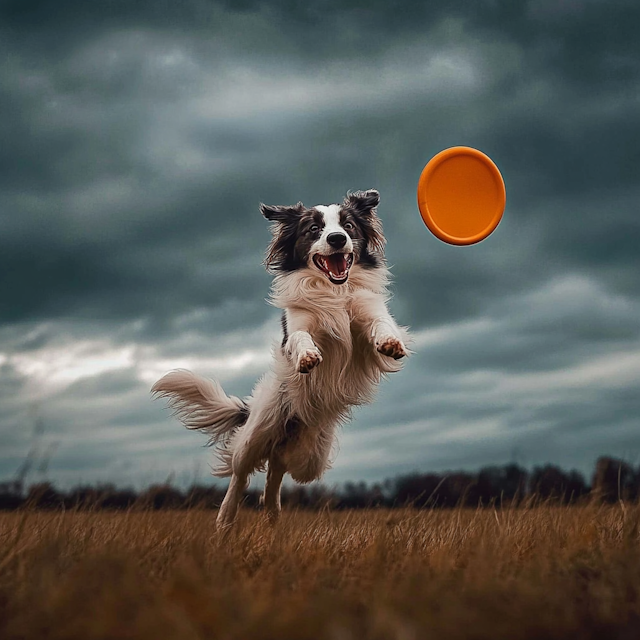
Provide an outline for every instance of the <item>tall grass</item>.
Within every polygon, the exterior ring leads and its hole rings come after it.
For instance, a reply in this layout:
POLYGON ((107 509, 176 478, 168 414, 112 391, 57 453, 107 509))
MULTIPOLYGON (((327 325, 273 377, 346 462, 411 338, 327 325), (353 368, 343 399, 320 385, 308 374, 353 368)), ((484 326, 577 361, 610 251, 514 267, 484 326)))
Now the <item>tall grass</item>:
POLYGON ((214 531, 215 512, 194 510, 179 512, 19 512, 0 515, 0 639, 56 638, 255 639, 382 639, 417 640, 424 638, 640 638, 640 507, 587 505, 567 507, 546 504, 516 509, 428 511, 285 512, 277 526, 271 529, 260 513, 244 511, 233 534, 223 540, 214 531))

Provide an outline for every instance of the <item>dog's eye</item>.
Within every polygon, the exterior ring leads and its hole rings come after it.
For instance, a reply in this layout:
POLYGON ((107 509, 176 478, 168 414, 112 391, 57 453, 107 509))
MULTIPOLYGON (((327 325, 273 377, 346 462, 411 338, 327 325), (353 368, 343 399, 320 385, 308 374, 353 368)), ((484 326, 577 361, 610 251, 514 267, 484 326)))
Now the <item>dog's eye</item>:
POLYGON ((319 225, 315 224, 309 228, 309 232, 314 233, 319 230, 319 225))
POLYGON ((346 230, 350 230, 354 229, 354 224, 351 222, 348 221, 344 223, 343 228, 346 230))

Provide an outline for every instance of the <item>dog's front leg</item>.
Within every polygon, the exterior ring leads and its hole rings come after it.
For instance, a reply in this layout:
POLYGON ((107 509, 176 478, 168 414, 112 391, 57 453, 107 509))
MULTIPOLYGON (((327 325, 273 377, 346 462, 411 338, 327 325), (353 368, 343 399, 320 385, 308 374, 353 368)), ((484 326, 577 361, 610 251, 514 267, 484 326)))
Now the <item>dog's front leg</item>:
POLYGON ((372 338, 377 351, 384 355, 397 360, 408 355, 405 345, 401 336, 401 330, 390 315, 387 313, 386 317, 384 316, 377 318, 372 325, 372 338))
POLYGON ((299 310, 295 310, 287 309, 285 317, 285 326, 287 331, 291 330, 292 332, 286 339, 284 346, 285 352, 287 356, 300 373, 308 373, 322 362, 322 356, 318 348, 315 344, 309 332, 310 324, 310 319, 309 314, 299 310))
POLYGON ((399 359, 409 354, 405 344, 406 331, 399 327, 387 309, 384 298, 379 294, 368 291, 362 291, 352 300, 352 313, 354 320, 368 336, 376 350, 384 355, 395 359, 399 359))

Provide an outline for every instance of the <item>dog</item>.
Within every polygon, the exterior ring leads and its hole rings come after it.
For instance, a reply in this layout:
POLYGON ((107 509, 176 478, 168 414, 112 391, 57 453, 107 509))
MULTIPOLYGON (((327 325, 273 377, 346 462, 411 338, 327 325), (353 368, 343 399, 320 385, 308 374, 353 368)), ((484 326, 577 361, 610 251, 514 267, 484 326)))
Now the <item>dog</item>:
POLYGON ((401 359, 409 355, 407 329, 398 325, 387 309, 389 274, 384 255, 385 239, 377 210, 380 194, 373 190, 348 192, 342 204, 278 206, 260 205, 261 214, 272 223, 272 237, 264 264, 273 277, 270 303, 282 310, 282 342, 274 346, 272 369, 257 383, 250 397, 243 399, 226 395, 217 381, 201 378, 185 370, 171 371, 154 384, 151 391, 157 397, 164 397, 186 428, 199 430, 209 435, 211 444, 216 446, 220 464, 213 475, 231 478, 215 524, 220 529, 228 529, 234 523, 242 496, 254 471, 267 471, 262 501, 269 520, 276 521, 280 512, 280 488, 286 472, 296 481, 305 484, 320 478, 328 468, 338 426, 349 420, 352 407, 370 403, 382 376, 401 370, 401 359))

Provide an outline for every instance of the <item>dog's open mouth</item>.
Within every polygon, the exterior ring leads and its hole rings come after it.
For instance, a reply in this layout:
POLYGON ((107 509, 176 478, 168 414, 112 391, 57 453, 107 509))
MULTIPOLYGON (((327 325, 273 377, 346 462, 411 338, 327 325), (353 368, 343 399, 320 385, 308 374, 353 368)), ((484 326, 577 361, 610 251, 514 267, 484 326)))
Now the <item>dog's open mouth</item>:
POLYGON ((331 282, 335 284, 342 284, 347 280, 353 261, 353 254, 334 253, 329 255, 314 254, 313 260, 317 267, 326 274, 331 282))

